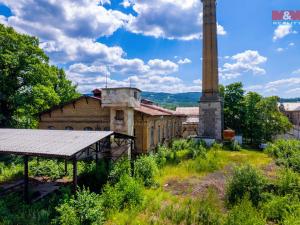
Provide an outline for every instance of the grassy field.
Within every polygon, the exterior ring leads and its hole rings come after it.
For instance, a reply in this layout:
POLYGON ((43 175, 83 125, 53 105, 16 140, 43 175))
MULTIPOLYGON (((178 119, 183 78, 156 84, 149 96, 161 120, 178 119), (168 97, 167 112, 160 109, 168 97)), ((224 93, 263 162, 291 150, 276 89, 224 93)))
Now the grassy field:
MULTIPOLYGON (((189 222, 183 220, 190 214, 195 214, 198 210, 203 201, 213 204, 216 209, 220 211, 220 215, 224 214, 224 199, 220 198, 225 193, 217 193, 224 190, 217 190, 216 185, 226 185, 226 180, 222 174, 230 176, 231 168, 238 165, 249 164, 263 171, 272 164, 272 159, 265 153, 243 149, 239 152, 227 151, 222 151, 218 150, 209 152, 205 160, 199 158, 184 160, 178 164, 168 165, 161 169, 156 178, 159 187, 145 190, 145 198, 141 207, 137 208, 128 209, 122 212, 115 212, 107 222, 106 224, 130 224, 134 225, 143 224, 189 224, 189 222), (206 182, 207 188, 202 188, 202 182, 206 182), (199 187, 202 193, 196 192, 199 187), (209 183, 212 174, 211 183, 209 183), (222 184, 218 183, 219 180, 222 184)), ((184 157, 186 151, 180 151, 179 156, 184 157)))

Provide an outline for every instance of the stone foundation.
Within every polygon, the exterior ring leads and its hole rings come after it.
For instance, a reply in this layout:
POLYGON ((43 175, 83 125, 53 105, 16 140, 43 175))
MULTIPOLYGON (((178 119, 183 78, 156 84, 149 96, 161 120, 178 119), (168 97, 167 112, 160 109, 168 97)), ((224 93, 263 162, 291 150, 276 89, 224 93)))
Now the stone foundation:
POLYGON ((199 136, 203 138, 207 138, 214 139, 221 141, 222 140, 223 120, 223 104, 221 99, 216 99, 218 100, 202 100, 200 101, 199 114, 199 136))

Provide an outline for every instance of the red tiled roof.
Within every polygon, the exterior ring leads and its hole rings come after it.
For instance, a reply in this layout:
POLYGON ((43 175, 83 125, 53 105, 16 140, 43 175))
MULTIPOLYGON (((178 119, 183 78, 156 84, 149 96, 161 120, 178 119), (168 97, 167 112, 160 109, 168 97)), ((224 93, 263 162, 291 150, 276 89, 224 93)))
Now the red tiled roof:
POLYGON ((177 107, 176 109, 176 113, 178 114, 182 114, 188 116, 198 116, 199 114, 199 107, 177 107))

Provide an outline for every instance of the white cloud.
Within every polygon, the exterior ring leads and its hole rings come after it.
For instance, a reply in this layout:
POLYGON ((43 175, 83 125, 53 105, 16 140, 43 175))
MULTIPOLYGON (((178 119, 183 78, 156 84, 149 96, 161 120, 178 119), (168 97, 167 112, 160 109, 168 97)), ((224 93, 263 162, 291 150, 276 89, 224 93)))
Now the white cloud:
POLYGON ((300 69, 294 71, 291 73, 295 74, 299 74, 300 76, 300 69))
POLYGON ((189 59, 187 58, 183 59, 180 59, 177 63, 181 65, 184 64, 189 64, 193 62, 189 59))
POLYGON ((223 36, 227 34, 227 33, 224 28, 224 27, 218 24, 217 25, 217 31, 218 35, 219 35, 223 36))
POLYGON ((293 33, 292 26, 291 24, 283 24, 285 25, 280 25, 275 29, 273 37, 273 41, 277 41, 275 40, 281 39, 290 34, 293 33))
POLYGON ((295 43, 292 42, 290 43, 289 44, 290 47, 295 46, 295 43))
POLYGON ((289 78, 281 79, 269 82, 265 84, 262 84, 254 85, 244 88, 248 91, 256 91, 264 95, 265 96, 276 95, 280 97, 286 97, 284 98, 295 97, 299 97, 300 91, 299 84, 300 86, 300 78, 298 77, 291 77, 289 78))
POLYGON ((233 60, 233 63, 225 63, 222 68, 219 68, 219 72, 222 79, 226 80, 233 79, 238 77, 243 73, 251 72, 252 73, 256 75, 262 75, 266 73, 266 72, 263 68, 259 67, 266 62, 267 58, 263 56, 260 55, 258 51, 248 50, 247 51, 237 54, 231 57, 230 59, 233 60))
MULTIPOLYGON (((202 25, 202 3, 198 0, 145 0, 141 1, 137 0, 124 0, 122 4, 127 6, 131 5, 133 10, 137 13, 137 17, 131 17, 126 27, 131 32, 148 36, 152 36, 156 38, 187 40, 199 39, 202 35, 201 29, 202 25)), ((218 35, 225 35, 226 33, 225 29, 220 25, 218 25, 218 35)))
POLYGON ((275 50, 278 52, 283 52, 284 50, 284 48, 280 48, 282 47, 278 48, 275 50))

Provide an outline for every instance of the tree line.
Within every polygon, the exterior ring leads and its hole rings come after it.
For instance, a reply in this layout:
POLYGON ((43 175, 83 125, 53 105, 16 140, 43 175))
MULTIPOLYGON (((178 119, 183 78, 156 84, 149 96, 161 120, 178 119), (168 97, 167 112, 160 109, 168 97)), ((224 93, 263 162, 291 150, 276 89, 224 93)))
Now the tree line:
POLYGON ((224 86, 220 86, 220 93, 224 100, 224 125, 225 129, 228 128, 235 130, 237 134, 242 134, 247 141, 252 144, 258 144, 264 142, 270 141, 277 135, 284 134, 292 128, 292 126, 288 119, 280 110, 278 106, 279 98, 275 96, 269 97, 265 97, 255 92, 248 92, 247 94, 243 88, 243 84, 239 82, 224 86))

